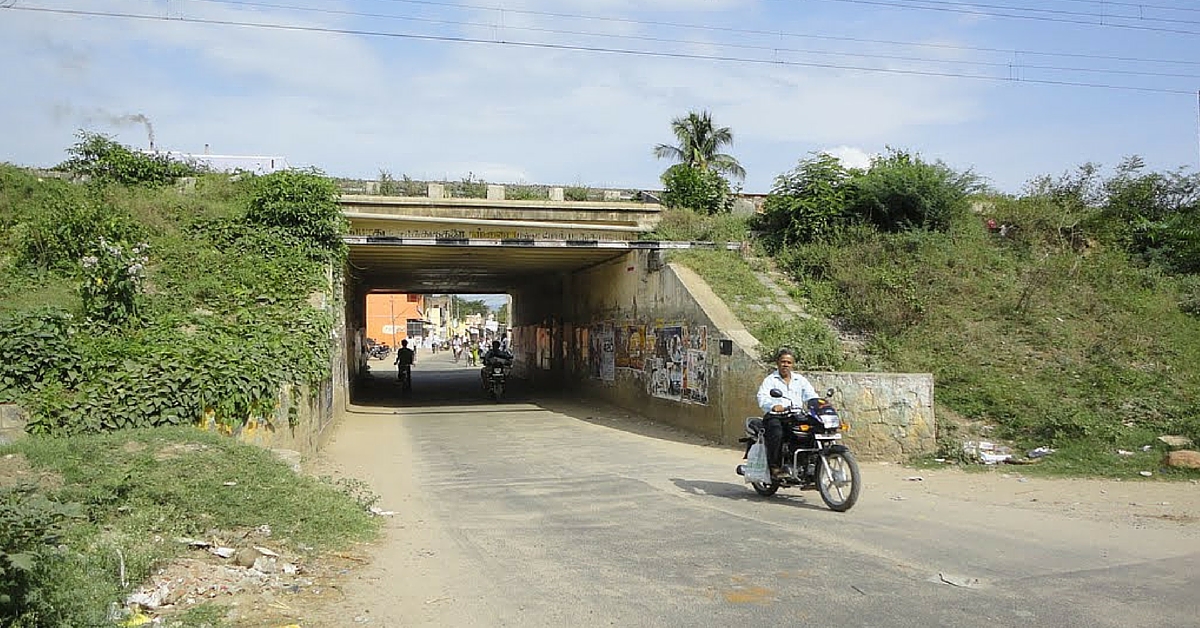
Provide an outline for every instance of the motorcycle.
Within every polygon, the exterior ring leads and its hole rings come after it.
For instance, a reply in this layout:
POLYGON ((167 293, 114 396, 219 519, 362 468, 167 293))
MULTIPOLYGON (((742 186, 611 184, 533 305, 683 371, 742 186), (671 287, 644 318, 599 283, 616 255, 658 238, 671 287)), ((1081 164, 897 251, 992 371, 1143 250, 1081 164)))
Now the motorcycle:
MULTIPOLYGON (((784 428, 782 444, 783 477, 771 478, 769 482, 751 481, 751 485, 760 496, 772 497, 780 488, 816 489, 827 506, 834 511, 845 512, 857 502, 862 482, 857 463, 849 448, 842 444, 842 431, 849 428, 840 418, 835 408, 824 397, 808 400, 803 408, 792 407, 790 403, 782 412, 768 413, 780 418, 784 428)), ((766 442, 762 417, 747 417, 745 424, 746 437, 738 440, 746 445, 744 458, 748 456, 752 444, 766 442)), ((773 398, 783 398, 783 392, 774 388, 770 393, 773 398)), ((745 465, 737 465, 737 475, 745 476, 745 465)), ((831 397, 835 391, 829 388, 825 397, 831 397)))
POLYGON ((483 385, 485 390, 490 398, 496 401, 501 401, 504 395, 506 382, 511 363, 512 362, 501 359, 487 360, 487 364, 484 368, 485 375, 483 385))

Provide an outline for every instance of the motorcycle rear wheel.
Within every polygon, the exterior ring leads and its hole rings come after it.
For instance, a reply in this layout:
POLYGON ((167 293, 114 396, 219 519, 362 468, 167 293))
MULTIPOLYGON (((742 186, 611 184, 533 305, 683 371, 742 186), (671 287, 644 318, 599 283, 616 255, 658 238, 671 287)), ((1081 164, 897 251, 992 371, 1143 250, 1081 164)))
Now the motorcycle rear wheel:
POLYGON ((765 497, 771 497, 777 492, 780 487, 780 483, 778 481, 774 481, 770 483, 751 482, 751 484, 758 495, 765 497))
POLYGON ((853 455, 848 451, 823 454, 820 458, 817 478, 817 488, 825 504, 832 510, 842 512, 849 510, 857 501, 861 486, 861 477, 857 463, 853 455))

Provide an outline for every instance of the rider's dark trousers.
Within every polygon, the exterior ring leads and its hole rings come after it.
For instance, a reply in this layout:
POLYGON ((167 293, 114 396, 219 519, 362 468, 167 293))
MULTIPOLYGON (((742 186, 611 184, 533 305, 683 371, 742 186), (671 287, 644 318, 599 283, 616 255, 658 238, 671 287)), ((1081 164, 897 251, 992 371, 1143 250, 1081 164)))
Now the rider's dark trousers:
POLYGON ((782 456, 781 447, 783 435, 783 427, 780 417, 768 415, 763 418, 768 465, 772 469, 781 467, 781 460, 782 456))

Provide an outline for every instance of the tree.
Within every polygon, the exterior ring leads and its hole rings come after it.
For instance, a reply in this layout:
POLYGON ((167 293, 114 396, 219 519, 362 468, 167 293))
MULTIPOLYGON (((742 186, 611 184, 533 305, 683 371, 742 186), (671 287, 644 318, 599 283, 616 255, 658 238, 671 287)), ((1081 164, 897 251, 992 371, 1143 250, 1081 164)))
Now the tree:
POLYGON ((791 244, 805 243, 833 236, 846 221, 847 184, 853 176, 861 176, 861 172, 847 170, 837 157, 824 153, 816 153, 811 158, 802 160, 794 169, 778 176, 773 187, 764 204, 761 221, 768 238, 775 247, 785 247, 791 244))
POLYGON ((678 146, 659 144, 654 148, 654 155, 660 159, 670 159, 702 171, 712 171, 725 174, 738 179, 745 179, 745 171, 735 158, 730 155, 718 152, 725 146, 733 144, 732 132, 729 127, 715 127, 709 111, 693 112, 684 117, 674 118, 671 123, 672 131, 679 142, 678 146))

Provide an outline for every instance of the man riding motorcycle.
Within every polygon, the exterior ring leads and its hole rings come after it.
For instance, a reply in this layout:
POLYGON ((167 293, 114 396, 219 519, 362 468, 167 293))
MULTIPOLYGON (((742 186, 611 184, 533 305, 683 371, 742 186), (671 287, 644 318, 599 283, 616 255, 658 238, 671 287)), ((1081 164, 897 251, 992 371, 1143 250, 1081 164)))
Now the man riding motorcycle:
POLYGON ((802 408, 807 401, 819 397, 811 383, 804 377, 793 372, 795 361, 794 353, 790 349, 782 348, 776 354, 777 370, 766 376, 759 388, 756 396, 758 405, 764 412, 763 422, 768 464, 773 480, 783 477, 781 448, 783 435, 783 428, 781 417, 777 414, 791 407, 802 408), (771 389, 778 389, 783 392, 783 398, 774 398, 770 396, 771 389))
POLYGON ((491 367, 497 365, 507 367, 511 366, 513 359, 512 353, 500 347, 502 346, 499 340, 493 340, 491 344, 491 348, 483 355, 482 360, 481 378, 484 386, 487 387, 491 367))

